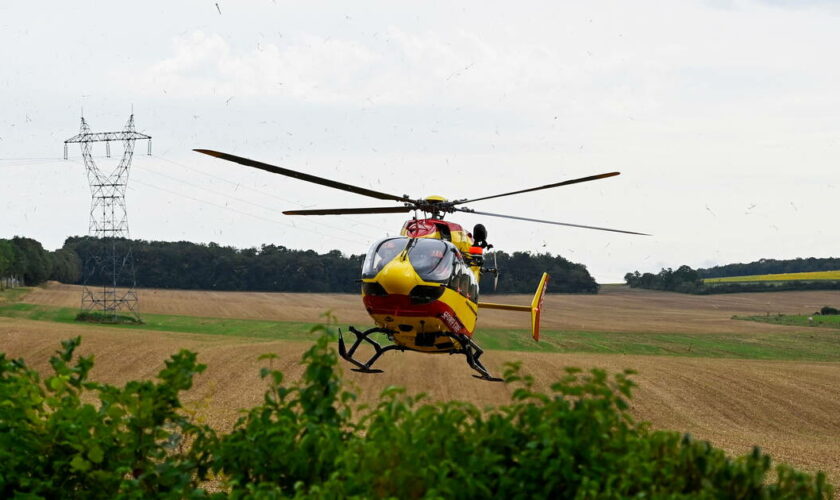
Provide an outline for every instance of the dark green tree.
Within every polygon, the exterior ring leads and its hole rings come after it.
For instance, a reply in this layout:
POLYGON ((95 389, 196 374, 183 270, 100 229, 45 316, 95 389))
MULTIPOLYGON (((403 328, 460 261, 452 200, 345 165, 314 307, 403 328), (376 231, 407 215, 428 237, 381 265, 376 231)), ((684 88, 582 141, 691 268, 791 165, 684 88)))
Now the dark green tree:
POLYGON ((10 240, 14 253, 12 268, 13 273, 21 277, 26 285, 36 285, 47 280, 52 272, 52 261, 49 254, 42 246, 39 242, 33 239, 21 237, 15 237, 10 240))
POLYGON ((9 240, 0 239, 0 278, 10 277, 13 273, 13 266, 15 259, 15 254, 13 246, 9 240))

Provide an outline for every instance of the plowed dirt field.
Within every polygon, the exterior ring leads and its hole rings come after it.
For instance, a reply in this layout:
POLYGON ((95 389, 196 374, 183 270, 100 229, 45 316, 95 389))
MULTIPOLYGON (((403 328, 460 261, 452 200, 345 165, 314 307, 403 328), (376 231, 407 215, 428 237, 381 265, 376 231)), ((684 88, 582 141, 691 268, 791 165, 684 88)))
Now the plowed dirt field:
MULTIPOLYGON (((634 378, 639 385, 632 403, 634 415, 658 428, 688 432, 736 454, 744 454, 757 444, 776 459, 810 471, 825 470, 833 484, 840 484, 840 363, 648 356, 488 351, 484 360, 492 372, 500 374, 504 361, 520 360, 544 389, 568 366, 603 367, 615 372, 629 367, 640 372, 634 378)), ((0 350, 16 357, 21 356, 38 369, 46 370, 48 357, 58 348, 60 339, 83 334, 82 353, 96 353, 95 379, 113 383, 154 376, 169 355, 184 347, 196 351, 208 368, 185 398, 201 418, 221 429, 230 428, 240 409, 259 403, 264 387, 257 371, 268 362, 256 360, 259 354, 275 351, 280 357, 272 362, 292 379, 301 376, 299 360, 308 343, 267 341, 236 337, 145 331, 0 318, 0 350)), ((709 296, 688 296, 608 287, 598 296, 550 296, 546 309, 546 328, 610 331, 745 333, 786 327, 731 320, 731 315, 810 311, 838 301, 836 292, 798 292, 709 296)), ((343 322, 367 323, 358 296, 142 290, 142 310, 156 313, 316 322, 321 311, 331 308, 343 322)), ((475 380, 461 357, 396 353, 379 361, 383 374, 367 375, 345 370, 346 380, 358 387, 364 402, 371 402, 388 385, 404 385, 411 393, 426 392, 432 400, 462 399, 485 405, 506 403, 511 390, 502 384, 475 380)), ((39 304, 75 307, 79 299, 79 287, 56 285, 31 292, 24 301, 39 304)), ((526 317, 486 314, 481 317, 482 326, 525 328, 526 317)), ((513 296, 494 300, 527 303, 526 296, 513 296)))

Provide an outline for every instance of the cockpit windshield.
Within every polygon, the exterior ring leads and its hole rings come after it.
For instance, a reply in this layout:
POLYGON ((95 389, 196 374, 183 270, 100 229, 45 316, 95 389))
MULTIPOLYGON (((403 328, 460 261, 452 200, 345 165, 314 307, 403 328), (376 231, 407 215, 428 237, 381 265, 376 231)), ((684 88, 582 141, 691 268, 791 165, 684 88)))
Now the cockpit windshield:
POLYGON ((403 237, 395 237, 393 238, 387 238, 373 244, 369 250, 363 265, 362 278, 372 278, 376 276, 382 268, 402 251, 409 242, 409 238, 403 237))
POLYGON ((366 279, 373 278, 391 261, 408 246, 408 257, 412 266, 421 278, 426 281, 441 282, 447 282, 453 273, 456 250, 452 244, 438 239, 395 237, 383 239, 372 245, 367 255, 363 266, 362 277, 366 279))
POLYGON ((415 270, 422 279, 426 281, 441 282, 446 282, 452 274, 453 270, 453 261, 455 257, 455 251, 454 246, 446 242, 436 239, 432 239, 421 238, 415 240, 411 246, 408 253, 408 257, 415 270))

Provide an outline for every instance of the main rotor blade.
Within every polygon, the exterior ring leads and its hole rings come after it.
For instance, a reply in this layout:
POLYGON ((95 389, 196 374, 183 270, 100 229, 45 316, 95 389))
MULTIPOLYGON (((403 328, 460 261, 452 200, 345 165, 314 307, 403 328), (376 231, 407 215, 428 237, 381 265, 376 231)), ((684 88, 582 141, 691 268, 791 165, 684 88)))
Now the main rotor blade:
POLYGON ((246 158, 212 150, 202 149, 194 149, 194 151, 255 168, 261 169, 266 171, 333 188, 383 200, 408 201, 408 198, 404 196, 397 196, 339 182, 296 171, 257 161, 246 158))
POLYGON ((651 236, 650 234, 629 231, 607 228, 575 224, 553 221, 529 218, 484 212, 476 211, 471 209, 455 208, 455 210, 467 213, 504 218, 541 223, 573 227, 598 230, 621 233, 638 235, 651 236))
POLYGON ((415 208, 403 206, 403 207, 354 208, 323 209, 297 210, 284 211, 283 214, 288 215, 330 215, 353 214, 374 214, 397 213, 403 213, 412 211, 415 208))
POLYGON ((620 175, 620 172, 612 172, 575 179, 569 180, 547 185, 511 192, 468 200, 462 200, 454 202, 454 204, 461 204, 501 197, 524 193, 546 189, 568 185, 585 182, 602 179, 614 176, 620 175))

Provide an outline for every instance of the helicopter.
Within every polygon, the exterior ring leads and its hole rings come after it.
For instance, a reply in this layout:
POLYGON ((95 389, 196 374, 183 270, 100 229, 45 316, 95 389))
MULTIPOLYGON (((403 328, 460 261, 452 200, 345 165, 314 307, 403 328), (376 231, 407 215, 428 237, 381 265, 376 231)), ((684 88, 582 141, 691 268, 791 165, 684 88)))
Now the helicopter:
POLYGON ((397 202, 397 206, 292 210, 284 211, 284 215, 305 216, 414 213, 414 217, 405 222, 398 236, 383 238, 372 244, 365 258, 360 278, 362 303, 377 326, 361 331, 352 326, 347 328, 356 338, 348 349, 340 328, 338 338, 339 355, 354 366, 355 372, 382 373, 372 365, 387 351, 413 351, 423 353, 463 354, 470 368, 477 372, 476 378, 492 381, 502 380, 491 375, 480 359, 484 352, 474 339, 479 309, 493 309, 531 313, 531 337, 539 342, 541 312, 550 276, 543 272, 530 306, 494 303, 479 301, 479 280, 483 274, 493 274, 497 283, 499 272, 497 266, 487 267, 485 252, 493 248, 487 241, 487 230, 482 224, 475 225, 471 234, 458 224, 444 219, 446 215, 457 212, 524 221, 636 235, 647 235, 637 232, 492 213, 467 208, 465 204, 608 178, 621 173, 610 172, 499 194, 470 199, 449 200, 438 195, 422 198, 394 195, 344 183, 222 152, 204 149, 194 151, 250 167, 312 183, 381 200, 397 202), (364 362, 356 358, 357 349, 366 342, 374 349, 373 355, 364 362), (372 334, 383 334, 391 343, 384 346, 372 338, 372 334), (424 218, 416 217, 422 211, 424 218))

